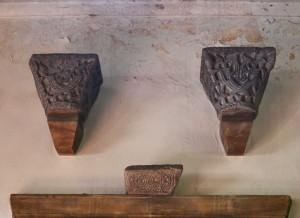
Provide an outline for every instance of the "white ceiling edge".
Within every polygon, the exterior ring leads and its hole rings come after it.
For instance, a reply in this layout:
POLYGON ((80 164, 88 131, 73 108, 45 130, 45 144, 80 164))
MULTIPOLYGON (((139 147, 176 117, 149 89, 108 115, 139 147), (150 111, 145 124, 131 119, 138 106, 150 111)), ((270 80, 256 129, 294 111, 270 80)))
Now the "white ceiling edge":
POLYGON ((283 1, 275 0, 254 0, 250 1, 234 0, 222 0, 218 1, 198 0, 117 0, 62 0, 58 1, 42 0, 28 1, 30 0, 16 0, 14 1, 0 0, 0 17, 19 17, 42 16, 265 16, 288 17, 300 17, 300 1, 298 0, 283 1))
MULTIPOLYGON (((16 2, 20 3, 21 2, 25 3, 44 2, 71 2, 79 2, 83 3, 90 2, 105 3, 103 2, 118 3, 123 3, 138 2, 142 2, 147 3, 145 2, 166 3, 186 2, 235 2, 249 2, 249 0, 0 0, 0 3, 11 3, 16 2)), ((251 0, 251 2, 267 2, 272 3, 270 2, 276 3, 280 2, 285 3, 296 3, 300 1, 298 0, 251 0)))

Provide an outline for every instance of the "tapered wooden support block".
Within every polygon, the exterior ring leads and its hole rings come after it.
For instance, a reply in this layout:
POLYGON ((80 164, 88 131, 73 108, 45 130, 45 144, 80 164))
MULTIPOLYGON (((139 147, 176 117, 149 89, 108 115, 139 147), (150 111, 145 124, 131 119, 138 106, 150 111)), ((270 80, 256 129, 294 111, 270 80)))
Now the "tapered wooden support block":
POLYGON ((87 118, 89 112, 98 95, 101 85, 103 81, 101 73, 100 64, 97 54, 34 54, 31 58, 29 64, 35 80, 36 87, 47 117, 49 127, 54 144, 58 154, 65 155, 71 155, 75 154, 82 140, 84 128, 84 122, 87 118))
POLYGON ((140 165, 130 166, 126 168, 124 173, 125 179, 125 185, 126 193, 130 195, 172 195, 178 182, 183 170, 183 166, 178 164, 174 165, 140 165))
POLYGON ((48 112, 47 115, 48 120, 48 124, 54 144, 56 149, 59 154, 64 155, 75 154, 79 146, 83 136, 83 122, 80 118, 80 114, 77 112, 72 113, 70 112, 64 112, 54 113, 48 112))
POLYGON ((245 151, 246 146, 250 133, 253 121, 221 121, 220 126, 220 133, 222 142, 225 150, 228 155, 243 155, 245 151))
POLYGON ((163 197, 157 196, 143 196, 121 195, 46 195, 11 195, 10 200, 13 218, 93 218, 98 218, 102 217, 109 218, 122 218, 126 217, 143 218, 147 217, 156 218, 181 218, 185 217, 194 218, 288 218, 291 205, 291 200, 289 196, 177 196, 167 196, 163 197))
POLYGON ((256 118, 261 100, 268 81, 269 75, 274 66, 276 58, 276 52, 274 48, 270 47, 259 48, 255 47, 212 47, 210 48, 204 48, 202 52, 202 57, 200 79, 206 93, 217 112, 220 122, 220 133, 222 142, 227 155, 242 155, 244 154, 254 119, 256 118))

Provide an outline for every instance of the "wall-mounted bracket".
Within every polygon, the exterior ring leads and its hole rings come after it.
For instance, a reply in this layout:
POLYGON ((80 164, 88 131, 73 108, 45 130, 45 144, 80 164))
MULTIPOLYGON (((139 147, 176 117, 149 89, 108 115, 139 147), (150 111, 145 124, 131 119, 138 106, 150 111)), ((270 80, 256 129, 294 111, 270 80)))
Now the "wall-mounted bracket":
POLYGON ((33 74, 38 93, 47 117, 49 127, 55 147, 58 153, 62 155, 71 155, 76 153, 82 139, 83 133, 83 124, 87 117, 90 110, 98 95, 101 85, 103 81, 101 73, 100 64, 97 54, 34 54, 31 58, 29 64, 33 74))
POLYGON ((270 47, 259 48, 257 47, 211 47, 202 49, 202 57, 200 79, 206 93, 217 112, 220 122, 220 133, 222 142, 227 155, 243 155, 244 153, 251 130, 253 121, 257 115, 259 106, 262 99, 265 88, 267 84, 270 72, 274 66, 276 58, 276 52, 274 48, 270 47))

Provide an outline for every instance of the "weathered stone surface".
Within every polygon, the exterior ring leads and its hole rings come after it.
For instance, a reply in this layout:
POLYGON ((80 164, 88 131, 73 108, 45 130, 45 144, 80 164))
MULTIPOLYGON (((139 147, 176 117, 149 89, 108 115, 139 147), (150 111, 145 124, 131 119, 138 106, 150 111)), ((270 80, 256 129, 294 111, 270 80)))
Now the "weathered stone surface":
POLYGON ((183 166, 178 164, 174 165, 138 165, 130 166, 125 169, 125 188, 127 194, 136 195, 172 195, 173 192, 178 182, 183 170, 183 166))
POLYGON ((276 52, 274 48, 268 47, 263 48, 253 47, 214 47, 210 48, 204 48, 202 52, 202 58, 200 79, 206 93, 217 112, 219 118, 221 122, 220 127, 221 138, 225 149, 228 155, 242 155, 244 153, 252 125, 252 121, 257 117, 258 110, 269 76, 270 72, 274 66, 276 58, 276 52))
POLYGON ((34 54, 31 58, 29 64, 35 80, 36 87, 47 117, 48 123, 56 150, 60 154, 75 154, 83 135, 83 124, 87 117, 90 110, 98 95, 101 85, 103 81, 101 73, 100 64, 97 54, 34 54))

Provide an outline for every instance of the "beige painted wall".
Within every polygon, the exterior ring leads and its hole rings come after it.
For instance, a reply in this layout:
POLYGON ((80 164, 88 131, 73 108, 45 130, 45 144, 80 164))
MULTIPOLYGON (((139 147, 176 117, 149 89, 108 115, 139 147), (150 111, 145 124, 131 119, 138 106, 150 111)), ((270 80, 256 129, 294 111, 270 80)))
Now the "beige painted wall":
MULTIPOLYGON (((10 217, 9 194, 14 193, 124 193, 123 171, 126 166, 133 164, 149 164, 180 163, 184 165, 184 171, 176 191, 175 195, 220 194, 287 194, 293 198, 291 218, 300 217, 300 136, 299 132, 300 112, 300 32, 299 3, 292 2, 287 5, 269 2, 263 15, 259 10, 263 3, 253 2, 249 10, 242 12, 238 9, 244 4, 236 4, 237 8, 228 8, 227 13, 218 13, 225 8, 216 9, 199 1, 190 2, 162 1, 164 9, 155 6, 156 2, 151 0, 149 8, 140 1, 129 10, 124 4, 109 2, 110 6, 124 12, 122 16, 106 10, 104 17, 94 8, 105 9, 101 2, 91 9, 81 8, 85 13, 80 14, 80 4, 73 15, 71 9, 52 11, 58 5, 34 5, 39 11, 29 9, 20 15, 20 4, 10 5, 10 12, 6 3, 0 3, 0 54, 0 194, 0 218, 10 217), (245 156, 241 157, 226 157, 219 138, 219 123, 214 109, 207 98, 199 80, 202 47, 213 46, 245 46, 274 46, 277 51, 277 63, 271 74, 245 156), (43 109, 37 94, 28 61, 32 53, 51 53, 55 52, 96 53, 100 56, 104 85, 85 125, 85 135, 78 154, 73 157, 58 156, 53 146, 43 109), (170 14, 161 11, 177 4, 170 14), (208 13, 203 14, 192 8, 200 8, 208 13), (142 13, 134 17, 134 9, 142 13), (275 11, 271 3, 278 7, 275 11), (95 13, 99 16, 88 16, 95 13)), ((235 5, 233 1, 227 1, 228 5, 235 5)))

